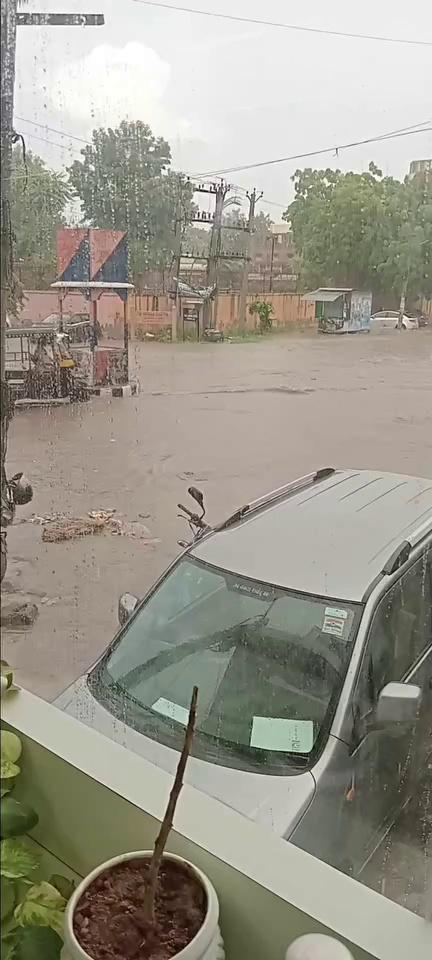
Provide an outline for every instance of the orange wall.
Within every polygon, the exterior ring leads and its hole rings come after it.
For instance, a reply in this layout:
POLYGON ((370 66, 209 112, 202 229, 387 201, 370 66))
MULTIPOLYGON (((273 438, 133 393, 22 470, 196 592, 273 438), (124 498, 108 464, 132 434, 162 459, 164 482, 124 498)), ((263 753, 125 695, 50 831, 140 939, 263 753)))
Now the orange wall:
MULTIPOLYGON (((131 336, 135 337, 137 329, 150 332, 154 332, 171 326, 174 302, 168 295, 132 294, 129 298, 128 316, 131 336)), ((315 322, 315 304, 302 300, 300 295, 287 293, 261 294, 261 297, 274 305, 273 326, 282 328, 297 325, 313 326, 315 322)), ((21 323, 42 321, 48 314, 58 312, 58 297, 56 291, 26 291, 24 308, 20 317, 21 323)), ((116 295, 105 293, 98 302, 98 315, 102 328, 112 336, 123 337, 123 303, 116 295)), ((240 298, 238 293, 227 293, 219 295, 216 311, 216 326, 225 331, 238 327, 239 302, 240 298)), ((64 313, 88 313, 89 308, 84 296, 79 293, 73 293, 64 298, 64 313)), ((257 326, 257 316, 252 317, 247 309, 247 327, 252 330, 257 326)), ((248 305, 260 298, 260 295, 250 295, 248 299, 248 305)))
MULTIPOLYGON (((262 299, 272 304, 274 309, 273 326, 283 328, 298 325, 314 326, 315 322, 315 304, 302 300, 301 295, 286 293, 262 294, 262 299)), ((217 327, 227 331, 238 326, 239 304, 240 298, 239 294, 221 294, 218 300, 216 323, 217 327)), ((251 315, 247 307, 247 327, 252 330, 257 326, 257 315, 251 315)), ((248 306, 255 301, 260 299, 259 295, 248 296, 247 302, 248 306)))

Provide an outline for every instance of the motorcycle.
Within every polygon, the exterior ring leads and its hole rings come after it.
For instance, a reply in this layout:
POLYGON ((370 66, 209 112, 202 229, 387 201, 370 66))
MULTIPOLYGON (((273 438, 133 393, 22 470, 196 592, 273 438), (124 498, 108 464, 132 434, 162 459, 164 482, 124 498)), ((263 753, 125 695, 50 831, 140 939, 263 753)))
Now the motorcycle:
POLYGON ((31 485, 21 472, 16 474, 8 481, 6 474, 5 465, 7 446, 7 434, 9 423, 13 415, 13 407, 8 386, 2 379, 1 384, 1 508, 1 583, 5 575, 7 567, 7 527, 11 525, 14 519, 17 505, 23 505, 29 503, 33 497, 33 490, 31 485))
POLYGON ((187 521, 192 532, 193 536, 191 541, 179 540, 178 545, 186 549, 194 543, 198 541, 204 536, 212 530, 212 527, 205 522, 204 518, 206 514, 206 510, 204 502, 204 494, 197 488, 191 485, 187 491, 194 501, 199 505, 201 512, 200 514, 193 512, 186 506, 178 502, 178 510, 183 511, 177 515, 187 521))

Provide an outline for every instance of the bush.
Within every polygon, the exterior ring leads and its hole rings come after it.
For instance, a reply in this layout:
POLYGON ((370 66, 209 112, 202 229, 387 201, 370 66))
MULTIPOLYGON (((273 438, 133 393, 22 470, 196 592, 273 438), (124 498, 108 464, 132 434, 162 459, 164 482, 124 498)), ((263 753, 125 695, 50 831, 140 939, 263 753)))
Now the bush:
POLYGON ((272 318, 274 314, 274 309, 272 305, 266 301, 256 301, 249 306, 249 313, 252 315, 258 315, 259 319, 259 329, 260 333, 265 333, 270 331, 272 327, 272 318))

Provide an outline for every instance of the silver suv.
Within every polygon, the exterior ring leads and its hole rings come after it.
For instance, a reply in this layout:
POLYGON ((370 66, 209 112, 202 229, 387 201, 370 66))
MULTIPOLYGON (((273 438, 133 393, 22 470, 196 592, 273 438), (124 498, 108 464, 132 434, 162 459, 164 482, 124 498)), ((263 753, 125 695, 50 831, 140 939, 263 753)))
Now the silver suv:
POLYGON ((188 781, 329 863, 359 872, 410 796, 429 744, 432 708, 432 480, 374 472, 326 469, 298 480, 244 507, 213 531, 201 524, 200 533, 142 600, 121 599, 122 627, 97 664, 58 699, 57 705, 166 770, 174 771, 182 741, 192 685, 199 685, 198 724, 188 781))

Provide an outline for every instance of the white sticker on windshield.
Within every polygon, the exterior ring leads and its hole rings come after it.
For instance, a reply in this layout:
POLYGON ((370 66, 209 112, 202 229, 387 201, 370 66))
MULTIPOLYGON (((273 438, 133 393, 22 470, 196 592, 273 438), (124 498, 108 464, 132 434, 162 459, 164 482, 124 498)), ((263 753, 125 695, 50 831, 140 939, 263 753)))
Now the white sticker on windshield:
POLYGON ((250 746, 261 749, 288 752, 310 753, 313 746, 314 738, 313 721, 255 716, 253 719, 250 746))
POLYGON ((346 623, 348 616, 348 611, 339 608, 325 607, 324 621, 321 632, 342 638, 344 634, 346 623))
POLYGON ((189 710, 165 698, 160 698, 152 705, 152 709, 167 717, 168 718, 173 720, 186 726, 188 720, 189 710))

